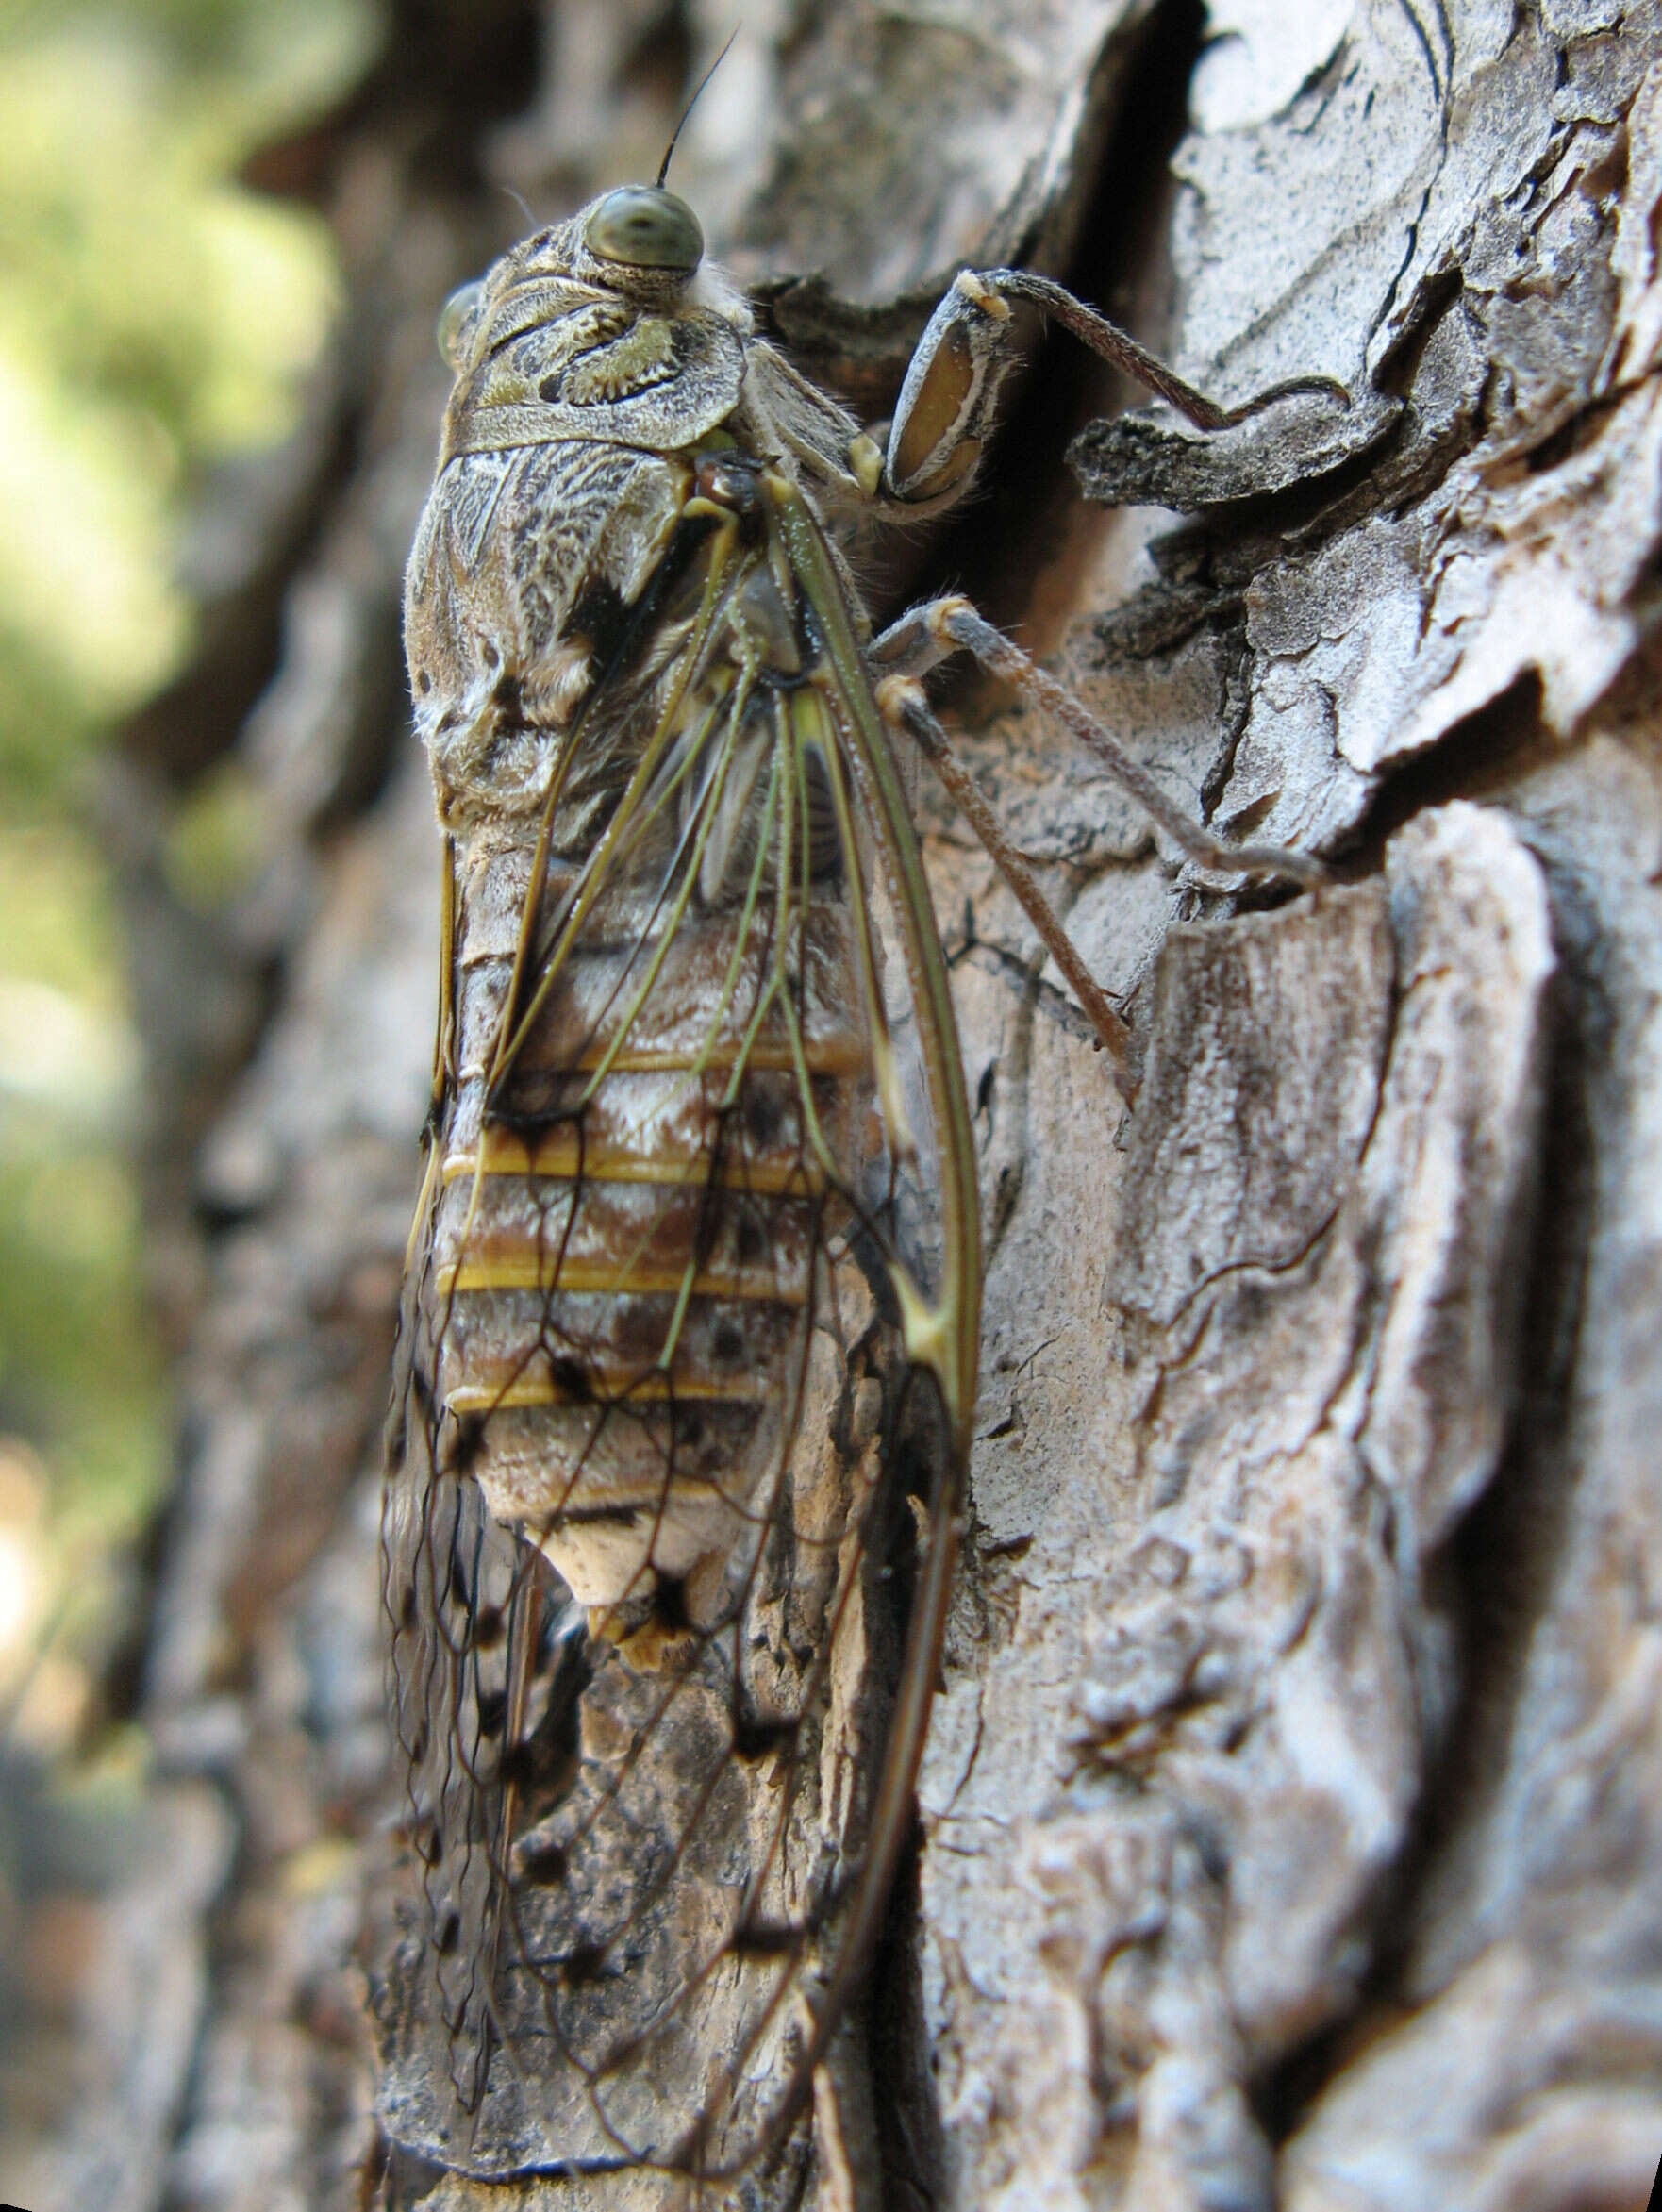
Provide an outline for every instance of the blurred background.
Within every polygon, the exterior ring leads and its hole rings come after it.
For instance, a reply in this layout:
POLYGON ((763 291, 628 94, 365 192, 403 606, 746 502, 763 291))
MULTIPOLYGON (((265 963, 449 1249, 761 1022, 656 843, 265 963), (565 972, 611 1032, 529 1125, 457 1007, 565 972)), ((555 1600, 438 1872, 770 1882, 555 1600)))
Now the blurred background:
MULTIPOLYGON (((333 238, 316 209, 255 190, 243 171, 360 82, 385 34, 374 0, 148 0, 44 7, 10 0, 0 13, 0 1705, 7 1786, 0 1798, 0 1984, 7 2117, 15 2134, 51 2123, 78 1954, 77 1893, 94 1890, 138 1802, 149 1752, 121 1712, 125 1649, 139 1634, 134 1548, 152 1525, 173 1461, 175 1408, 167 1385, 165 1249, 145 1258, 141 1165, 155 1146, 164 1093, 147 1080, 138 1039, 119 862, 133 781, 123 770, 125 724, 190 665, 201 640, 200 590, 215 555, 188 535, 206 482, 280 452, 292 437, 340 318, 341 285, 333 238)), ((262 827, 243 777, 208 772, 181 791, 153 852, 176 915, 211 932, 257 866, 262 827)))
MULTIPOLYGON (((138 0, 119 8, 12 3, 0 14, 0 503, 8 519, 0 551, 0 1689, 14 1730, 45 1746, 73 1728, 89 1661, 118 1625, 123 1603, 113 1563, 155 1505, 167 1451, 167 1407, 141 1278, 136 1153, 145 1140, 145 1100, 108 851, 99 826, 113 792, 101 769, 120 722, 182 668, 195 633, 184 524, 206 472, 278 446, 291 434, 341 304, 335 246, 317 214, 253 191, 238 174, 263 144, 328 104, 360 75, 381 33, 373 0, 138 0)), ((184 906, 210 912, 245 874, 257 825, 240 818, 236 791, 215 785, 181 812, 165 860, 184 906)))

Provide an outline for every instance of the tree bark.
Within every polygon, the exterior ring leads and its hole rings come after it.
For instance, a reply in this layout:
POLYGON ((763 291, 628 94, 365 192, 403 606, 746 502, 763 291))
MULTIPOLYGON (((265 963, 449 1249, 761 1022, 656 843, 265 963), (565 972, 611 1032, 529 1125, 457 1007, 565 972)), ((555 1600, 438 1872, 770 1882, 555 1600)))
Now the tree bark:
MULTIPOLYGON (((1038 711, 961 685, 969 758, 1133 1027, 1139 1062, 1124 1095, 988 862, 938 794, 919 798, 975 1103, 989 1261, 972 1519, 907 1875, 873 1995, 889 2204, 1501 2212, 1644 2204, 1662 2148, 1662 1569, 1654 1508, 1662 1398, 1662 825, 1654 624, 1662 435, 1662 29, 1653 8, 1216 4, 1204 44, 1192 13, 1103 3, 884 15, 828 3, 748 25, 677 150, 676 184, 806 366, 881 416, 926 311, 956 266, 1021 261, 1067 277, 1225 404, 1319 373, 1352 393, 1302 445, 1273 425, 1212 456, 1158 421, 1104 426, 1115 392, 1057 337, 1034 357, 983 496, 873 582, 880 609, 950 577, 1046 656, 1177 798, 1228 834, 1326 855, 1336 883, 1290 903, 1196 874, 1038 711)), ((386 1741, 374 1563, 380 1416, 432 1044, 438 867, 425 766, 407 734, 395 602, 446 389, 432 316, 519 225, 505 184, 547 214, 656 160, 706 51, 705 16, 574 0, 533 25, 514 10, 407 6, 375 84, 266 174, 322 198, 340 235, 354 307, 302 435, 255 479, 222 488, 203 665, 131 733, 117 823, 157 1058, 156 1247, 185 1407, 178 1492, 158 1552, 141 1714, 157 1746, 149 1842, 103 1914, 81 2123, 40 2185, 42 2205, 345 2206, 374 2184, 370 2049, 352 1947, 384 1841, 386 1741), (253 778, 272 824, 270 869, 215 936, 168 907, 155 857, 190 779, 226 756, 253 778)), ((600 2204, 582 2187, 440 2184, 428 2204, 600 2204)))

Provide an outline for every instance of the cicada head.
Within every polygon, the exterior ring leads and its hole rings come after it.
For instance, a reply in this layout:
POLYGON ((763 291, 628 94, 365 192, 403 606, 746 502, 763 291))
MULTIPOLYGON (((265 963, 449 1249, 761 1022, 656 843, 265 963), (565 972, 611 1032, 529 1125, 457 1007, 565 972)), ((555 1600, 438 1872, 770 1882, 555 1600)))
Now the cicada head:
POLYGON ((564 222, 538 231, 503 256, 483 277, 457 288, 448 298, 438 321, 440 353, 459 376, 524 327, 524 303, 549 283, 571 282, 613 294, 626 307, 673 312, 701 269, 704 254, 703 231, 694 211, 684 200, 661 186, 624 186, 606 193, 564 222))

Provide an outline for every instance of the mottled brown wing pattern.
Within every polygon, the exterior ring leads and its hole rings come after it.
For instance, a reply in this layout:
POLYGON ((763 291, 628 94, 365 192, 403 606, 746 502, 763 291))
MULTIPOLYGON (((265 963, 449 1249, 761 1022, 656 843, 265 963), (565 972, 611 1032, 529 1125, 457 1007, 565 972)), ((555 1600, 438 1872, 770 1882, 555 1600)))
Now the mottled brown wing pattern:
POLYGON ((784 2179, 805 2153, 798 2117, 869 1953, 906 1823, 944 1608, 978 1326, 973 1165, 943 962, 838 564, 778 446, 740 406, 730 326, 618 308, 572 233, 545 234, 493 274, 463 355, 439 476, 412 560, 406 614, 414 689, 446 834, 448 922, 429 1166, 407 1272, 385 1514, 385 1596, 416 1891, 408 1930, 379 1987, 385 2128, 404 2151, 478 2175, 657 2168, 706 2187, 769 2163, 784 2179), (924 1495, 931 1535, 919 1546, 907 1487, 924 1495))

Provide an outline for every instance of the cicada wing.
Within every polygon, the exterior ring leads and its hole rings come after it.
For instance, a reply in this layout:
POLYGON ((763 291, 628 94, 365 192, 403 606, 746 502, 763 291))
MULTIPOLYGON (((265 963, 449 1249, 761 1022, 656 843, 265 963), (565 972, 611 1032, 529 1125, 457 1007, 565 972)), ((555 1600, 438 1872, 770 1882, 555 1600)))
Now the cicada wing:
POLYGON ((767 522, 774 557, 739 558, 625 753, 638 764, 598 839, 565 851, 552 809, 534 848, 498 838, 461 857, 453 1059, 407 1318, 406 1431, 388 1504, 388 1606, 427 1922, 421 1989, 399 1998, 419 2037, 384 2019, 383 2117, 398 2141, 440 2164, 494 2178, 538 2170, 679 2174, 707 2204, 730 2183, 788 2195, 806 2154, 804 2109, 868 1962, 905 1833, 945 1611, 978 1318, 973 1164, 951 1004, 917 855, 834 569, 805 509, 767 522), (806 640, 814 667, 778 672, 746 642, 776 629, 806 640), (742 624, 724 608, 771 590, 789 602, 742 624), (929 1534, 920 1547, 907 1484, 924 1496, 929 1534), (897 941, 885 953, 873 918, 887 911, 897 941))
POLYGON ((525 1602, 525 1553, 511 1530, 495 1523, 464 1464, 440 1460, 440 1425, 434 1414, 437 1340, 427 1262, 432 1192, 429 1175, 402 1306, 382 1517, 383 1601, 389 1628, 389 1674, 397 1744, 405 1771, 400 1821, 407 1843, 414 1895, 402 1938, 376 1995, 390 2053, 382 2099, 394 2139, 458 2140, 479 2101, 492 2051, 491 1987, 501 1908, 501 1737, 508 1692, 509 1623, 525 1602))

